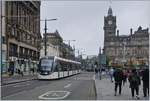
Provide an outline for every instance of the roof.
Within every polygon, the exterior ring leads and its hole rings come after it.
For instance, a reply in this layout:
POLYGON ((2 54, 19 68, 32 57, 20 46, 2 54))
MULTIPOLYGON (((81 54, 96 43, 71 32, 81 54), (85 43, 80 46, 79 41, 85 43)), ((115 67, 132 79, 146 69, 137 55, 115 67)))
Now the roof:
POLYGON ((53 33, 47 33, 47 36, 52 36, 57 37, 62 39, 62 38, 57 30, 53 33))

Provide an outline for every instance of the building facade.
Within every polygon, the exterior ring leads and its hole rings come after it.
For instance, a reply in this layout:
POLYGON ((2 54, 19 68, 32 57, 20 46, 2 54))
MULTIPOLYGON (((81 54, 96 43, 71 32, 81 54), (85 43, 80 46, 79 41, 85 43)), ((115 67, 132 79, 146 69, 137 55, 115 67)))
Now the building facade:
MULTIPOLYGON (((60 55, 59 46, 54 46, 53 44, 49 43, 47 45, 47 56, 59 56, 60 55)), ((41 44, 40 57, 44 57, 45 55, 45 47, 43 41, 41 44)))
POLYGON ((2 68, 1 66, 2 69, 1 69, 3 73, 6 72, 6 67, 5 69, 6 65, 6 52, 7 54, 6 49, 6 36, 5 32, 6 28, 5 30, 5 25, 6 25, 4 17, 5 15, 5 1, 1 1, 0 4, 0 13, 1 11, 0 15, 2 15, 1 20, 0 28, 1 38, 1 47, 2 45, 1 50, 1 56, 2 62, 1 60, 2 63, 1 64, 2 68))
MULTIPOLYGON (((60 46, 63 41, 63 40, 58 31, 57 30, 53 33, 47 33, 46 36, 47 41, 46 44, 47 44, 46 47, 47 47, 47 51, 46 52, 47 52, 47 56, 61 56, 62 52, 60 50, 60 46)), ((45 56, 45 41, 44 37, 45 39, 45 34, 43 34, 44 36, 41 44, 41 48, 40 57, 41 57, 45 56)))
POLYGON ((17 69, 21 69, 24 72, 29 73, 30 69, 32 68, 36 69, 40 54, 40 45, 38 44, 40 40, 41 37, 40 32, 40 1, 5 1, 5 13, 6 31, 6 36, 7 54, 6 58, 7 62, 7 66, 6 67, 7 69, 12 68, 11 70, 14 70, 14 73, 17 69))
MULTIPOLYGON (((47 39, 46 37, 47 41, 47 55, 50 56, 58 56, 63 58, 74 59, 75 57, 74 51, 72 47, 64 43, 63 44, 63 39, 60 35, 58 31, 57 30, 53 33, 47 33, 46 35, 47 39)), ((44 40, 45 40, 43 37, 43 42, 41 44, 42 50, 41 48, 41 52, 40 55, 41 53, 41 57, 44 56, 45 56, 45 51, 44 40)))
MULTIPOLYGON (((47 32, 46 37, 47 43, 46 41, 47 46, 46 44, 47 49, 46 52, 48 56, 62 56, 61 45, 63 42, 63 40, 58 31, 57 30, 53 33, 48 33, 47 32)), ((45 34, 42 35, 44 35, 41 45, 41 50, 40 57, 46 56, 45 55, 45 34)))
POLYGON ((119 31, 118 29, 116 34, 116 30, 117 26, 116 21, 116 16, 113 16, 113 12, 111 6, 108 11, 108 15, 104 17, 104 53, 109 61, 109 65, 128 65, 125 67, 136 65, 136 66, 145 65, 149 65, 149 30, 148 28, 144 29, 140 26, 139 27, 134 33, 132 27, 130 30, 130 34, 126 35, 119 35, 119 31))
POLYGON ((75 60, 75 49, 74 49, 69 45, 64 43, 63 42, 61 46, 62 56, 63 58, 72 59, 70 60, 75 60))

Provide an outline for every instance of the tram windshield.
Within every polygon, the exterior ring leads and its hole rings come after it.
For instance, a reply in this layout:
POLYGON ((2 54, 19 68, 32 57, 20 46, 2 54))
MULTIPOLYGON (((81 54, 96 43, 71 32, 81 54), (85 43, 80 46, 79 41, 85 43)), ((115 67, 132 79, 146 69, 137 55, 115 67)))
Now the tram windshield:
POLYGON ((42 59, 40 65, 41 63, 40 68, 40 70, 43 71, 52 71, 53 60, 51 59, 42 59))

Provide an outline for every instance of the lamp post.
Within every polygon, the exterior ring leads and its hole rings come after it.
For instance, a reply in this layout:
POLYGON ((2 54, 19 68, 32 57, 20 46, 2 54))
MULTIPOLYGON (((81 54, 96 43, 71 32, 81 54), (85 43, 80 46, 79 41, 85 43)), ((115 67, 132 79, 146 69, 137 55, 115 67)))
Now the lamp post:
MULTIPOLYGON (((2 0, 1 1, 1 30, 0 34, 1 32, 0 37, 0 65, 1 69, 0 74, 1 72, 1 76, 2 78, 2 23, 3 23, 2 19, 3 21, 2 17, 3 19, 2 12, 2 0)), ((3 79, 1 79, 1 80, 2 80, 3 79)))
POLYGON ((125 65, 126 60, 125 58, 126 52, 125 54, 126 47, 126 43, 127 42, 123 41, 123 68, 125 65))
POLYGON ((45 30, 44 40, 45 52, 45 57, 47 54, 47 21, 53 21, 58 19, 46 19, 44 20, 39 20, 41 21, 45 21, 45 26, 44 30, 45 30))

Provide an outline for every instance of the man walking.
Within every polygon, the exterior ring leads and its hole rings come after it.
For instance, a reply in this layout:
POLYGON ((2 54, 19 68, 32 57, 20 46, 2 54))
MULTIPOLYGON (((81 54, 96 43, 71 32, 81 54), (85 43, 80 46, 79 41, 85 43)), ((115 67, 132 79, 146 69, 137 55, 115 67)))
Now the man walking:
POLYGON ((143 89, 144 97, 147 97, 147 94, 149 97, 149 69, 147 67, 142 73, 142 77, 143 85, 143 89))
POLYGON ((118 69, 116 69, 113 76, 114 76, 115 86, 115 97, 117 93, 117 89, 119 85, 119 95, 121 95, 122 86, 123 74, 122 70, 118 69))
POLYGON ((137 74, 136 69, 133 69, 131 75, 129 77, 130 86, 131 90, 132 97, 134 100, 134 93, 136 90, 136 98, 139 99, 140 99, 139 96, 139 85, 141 84, 140 80, 140 76, 137 74))

